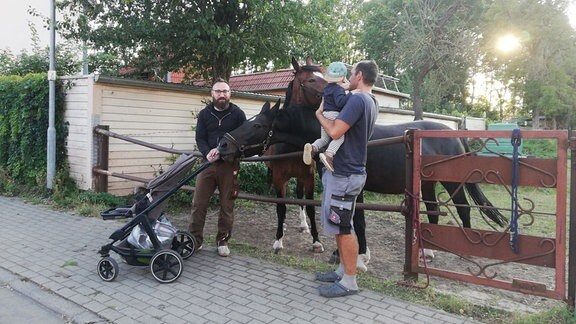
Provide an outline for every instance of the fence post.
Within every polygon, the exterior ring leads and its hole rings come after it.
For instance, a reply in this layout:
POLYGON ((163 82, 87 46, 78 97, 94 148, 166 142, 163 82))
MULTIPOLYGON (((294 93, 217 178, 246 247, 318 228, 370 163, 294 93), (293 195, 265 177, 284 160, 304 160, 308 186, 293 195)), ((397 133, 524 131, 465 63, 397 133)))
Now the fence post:
POLYGON ((569 233, 568 242, 569 246, 568 273, 568 298, 567 300, 569 308, 574 309, 575 305, 576 285, 576 188, 576 137, 570 137, 569 146, 571 151, 570 184, 570 198, 569 226, 569 233))
MULTIPOLYGON (((109 137, 94 131, 94 135, 96 152, 96 163, 95 167, 104 170, 108 170, 109 148, 109 137)), ((108 184, 108 175, 93 172, 94 182, 94 188, 95 192, 107 192, 108 184)), ((109 131, 109 125, 99 125, 95 128, 104 130, 109 131)))
POLYGON ((418 274, 417 270, 418 264, 414 264, 414 251, 413 244, 416 233, 414 233, 414 217, 418 217, 419 209, 417 206, 415 209, 414 199, 419 195, 414 190, 414 135, 415 129, 409 129, 404 134, 406 153, 406 181, 405 186, 406 190, 405 195, 405 204, 406 210, 402 213, 405 217, 405 257, 403 274, 405 279, 418 280, 418 274))

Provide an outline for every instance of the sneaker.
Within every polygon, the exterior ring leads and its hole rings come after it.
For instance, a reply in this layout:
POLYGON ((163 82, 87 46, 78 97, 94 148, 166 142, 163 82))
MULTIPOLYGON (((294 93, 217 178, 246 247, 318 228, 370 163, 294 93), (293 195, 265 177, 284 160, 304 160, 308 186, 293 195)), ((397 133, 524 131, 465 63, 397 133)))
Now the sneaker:
POLYGON ((320 155, 319 156, 321 161, 324 165, 330 172, 334 172, 333 163, 332 165, 333 157, 328 155, 324 153, 320 153, 320 155))
POLYGON ((313 145, 309 143, 306 143, 304 146, 303 157, 303 161, 306 165, 310 165, 312 162, 313 156, 315 152, 313 145))
POLYGON ((230 255, 230 251, 227 245, 220 245, 222 246, 218 246, 218 255, 222 257, 228 257, 230 255))

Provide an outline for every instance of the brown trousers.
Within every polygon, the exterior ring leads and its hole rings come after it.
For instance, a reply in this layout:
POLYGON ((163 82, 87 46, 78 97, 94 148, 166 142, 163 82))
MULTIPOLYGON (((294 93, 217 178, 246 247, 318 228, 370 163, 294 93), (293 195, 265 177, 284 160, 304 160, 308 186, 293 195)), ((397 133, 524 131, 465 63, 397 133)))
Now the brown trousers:
POLYGON ((218 246, 227 244, 232 232, 234 217, 234 201, 238 192, 238 186, 237 177, 239 169, 239 162, 235 161, 231 163, 220 160, 215 162, 209 167, 198 175, 196 179, 196 188, 193 199, 191 216, 188 230, 194 235, 199 247, 203 242, 203 235, 208 206, 210 201, 210 197, 214 194, 216 187, 219 191, 220 209, 218 221, 218 229, 216 239, 218 246))

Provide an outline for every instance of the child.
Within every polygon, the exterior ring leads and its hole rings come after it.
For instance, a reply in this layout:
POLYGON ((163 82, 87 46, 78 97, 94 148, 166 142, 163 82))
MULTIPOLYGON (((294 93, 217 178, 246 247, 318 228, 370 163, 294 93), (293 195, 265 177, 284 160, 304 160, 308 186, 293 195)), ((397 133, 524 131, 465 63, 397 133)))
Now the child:
MULTIPOLYGON (((324 94, 323 115, 330 120, 334 120, 346 103, 350 95, 345 93, 349 86, 346 79, 347 71, 346 66, 341 62, 332 62, 328 67, 325 78, 328 83, 324 90, 324 94)), ((312 161, 312 157, 324 147, 329 145, 325 152, 319 155, 321 161, 330 172, 335 172, 332 163, 333 157, 344 141, 344 135, 337 139, 332 140, 325 131, 324 129, 321 129, 321 138, 317 139, 313 144, 306 143, 304 147, 303 160, 305 164, 310 165, 312 161)))

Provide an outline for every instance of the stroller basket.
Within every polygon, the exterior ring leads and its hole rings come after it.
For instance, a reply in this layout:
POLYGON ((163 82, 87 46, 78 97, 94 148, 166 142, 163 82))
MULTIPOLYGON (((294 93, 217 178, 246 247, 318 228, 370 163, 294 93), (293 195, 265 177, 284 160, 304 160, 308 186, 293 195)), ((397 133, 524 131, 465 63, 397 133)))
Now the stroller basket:
POLYGON ((111 242, 101 247, 100 251, 101 257, 97 268, 100 278, 105 281, 113 281, 117 277, 119 269, 118 264, 110 255, 111 250, 119 255, 130 265, 149 266, 154 278, 161 283, 169 283, 174 281, 181 275, 183 260, 189 258, 196 250, 196 239, 188 232, 176 230, 165 217, 162 210, 168 198, 211 164, 207 161, 188 174, 198 160, 196 156, 183 154, 160 176, 148 182, 146 188, 137 187, 135 191, 137 203, 130 207, 111 208, 101 213, 103 220, 134 217, 130 221, 110 235, 111 242))

